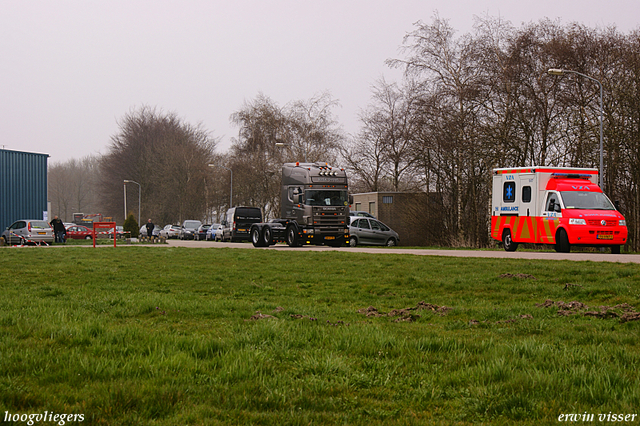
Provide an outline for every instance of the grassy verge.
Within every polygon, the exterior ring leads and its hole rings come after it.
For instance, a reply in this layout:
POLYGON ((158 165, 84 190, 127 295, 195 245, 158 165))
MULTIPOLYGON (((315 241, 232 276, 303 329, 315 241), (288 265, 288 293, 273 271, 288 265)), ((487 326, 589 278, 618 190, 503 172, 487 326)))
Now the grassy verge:
POLYGON ((640 354, 638 344, 640 321, 634 320, 635 306, 640 310, 640 269, 637 265, 584 262, 478 259, 349 253, 155 247, 1 249, 0 314, 0 413, 83 413, 86 425, 327 424, 554 424, 563 413, 636 413, 640 404, 640 354))

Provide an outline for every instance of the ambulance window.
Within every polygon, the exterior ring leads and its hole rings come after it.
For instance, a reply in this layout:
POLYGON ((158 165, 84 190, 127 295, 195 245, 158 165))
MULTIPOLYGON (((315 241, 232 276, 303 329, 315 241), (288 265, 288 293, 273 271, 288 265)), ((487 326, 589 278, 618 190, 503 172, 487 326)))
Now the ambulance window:
POLYGON ((531 202, 531 187, 529 186, 523 186, 522 191, 522 202, 527 203, 531 202))
POLYGON ((515 202, 515 194, 516 196, 515 187, 515 182, 511 181, 510 182, 506 182, 504 183, 503 194, 503 202, 508 202, 512 203, 515 202))
POLYGON ((557 199, 558 199, 557 195, 554 193, 550 193, 547 200, 546 207, 546 211, 550 211, 551 212, 555 211, 555 207, 558 203, 557 199))

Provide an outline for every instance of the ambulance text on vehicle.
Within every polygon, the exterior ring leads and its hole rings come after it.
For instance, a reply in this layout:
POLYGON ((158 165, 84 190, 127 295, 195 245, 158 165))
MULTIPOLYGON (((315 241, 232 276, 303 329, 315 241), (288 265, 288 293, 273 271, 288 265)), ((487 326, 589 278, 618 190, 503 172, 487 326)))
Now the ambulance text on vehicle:
POLYGON ((627 242, 627 229, 625 220, 597 184, 599 170, 588 168, 545 167, 526 167, 528 168, 493 169, 493 178, 491 232, 492 238, 503 242, 506 251, 515 251, 519 243, 531 243, 554 244, 557 252, 569 252, 571 245, 610 247, 613 253, 620 253, 620 246, 627 242))

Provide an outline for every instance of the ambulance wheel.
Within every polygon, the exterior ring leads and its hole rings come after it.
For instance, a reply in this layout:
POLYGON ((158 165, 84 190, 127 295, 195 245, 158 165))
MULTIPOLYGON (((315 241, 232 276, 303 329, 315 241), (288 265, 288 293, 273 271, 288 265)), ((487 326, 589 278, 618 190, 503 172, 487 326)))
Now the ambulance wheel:
POLYGON ((565 230, 561 228, 557 231, 556 236, 556 240, 555 251, 562 253, 566 253, 570 252, 570 245, 567 234, 565 230))
POLYGON ((259 227, 255 227, 251 229, 251 237, 252 243, 254 247, 263 247, 265 246, 259 227))
POLYGON ((518 243, 514 242, 512 239, 511 232, 508 228, 503 231, 502 241, 504 246, 505 251, 510 252, 516 251, 518 246, 518 243))
POLYGON ((620 254, 620 246, 618 245, 613 245, 615 246, 611 246, 611 253, 614 254, 620 254))

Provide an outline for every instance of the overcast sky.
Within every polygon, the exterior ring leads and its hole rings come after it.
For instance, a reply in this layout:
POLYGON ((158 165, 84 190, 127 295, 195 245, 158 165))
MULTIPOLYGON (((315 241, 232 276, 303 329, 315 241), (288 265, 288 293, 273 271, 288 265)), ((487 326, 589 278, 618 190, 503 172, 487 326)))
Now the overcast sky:
POLYGON ((358 114, 369 102, 371 85, 382 76, 393 82, 399 75, 385 66, 384 60, 397 57, 402 38, 418 20, 429 22, 435 13, 447 20, 461 34, 471 32, 475 16, 501 17, 516 26, 543 18, 560 19, 562 24, 577 22, 593 27, 615 26, 624 33, 640 28, 640 0, 542 0, 527 2, 511 0, 324 0, 320 1, 290 0, 179 0, 0 0, 0 148, 51 154, 50 163, 107 152, 110 137, 118 132, 118 121, 129 112, 145 105, 176 114, 185 122, 201 125, 221 140, 218 150, 225 152, 237 130, 229 121, 229 116, 261 92, 281 106, 292 100, 305 100, 327 90, 341 105, 335 112, 346 133, 358 132, 358 114))

